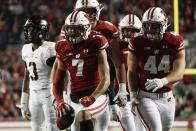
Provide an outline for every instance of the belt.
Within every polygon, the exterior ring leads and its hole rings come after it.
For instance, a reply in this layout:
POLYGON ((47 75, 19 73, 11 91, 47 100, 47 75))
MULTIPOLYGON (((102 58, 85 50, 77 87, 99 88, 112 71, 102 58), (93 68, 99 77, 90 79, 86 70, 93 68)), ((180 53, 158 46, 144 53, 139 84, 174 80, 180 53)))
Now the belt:
POLYGON ((144 96, 150 98, 156 99, 165 98, 172 95, 172 91, 167 92, 163 93, 154 93, 148 92, 141 90, 139 92, 139 96, 144 96))

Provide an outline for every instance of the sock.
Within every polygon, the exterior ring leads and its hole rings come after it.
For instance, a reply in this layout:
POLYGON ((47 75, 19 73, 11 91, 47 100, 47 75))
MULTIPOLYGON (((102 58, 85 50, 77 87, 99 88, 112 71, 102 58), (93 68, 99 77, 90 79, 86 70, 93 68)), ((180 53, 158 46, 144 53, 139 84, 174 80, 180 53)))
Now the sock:
POLYGON ((94 129, 93 123, 91 118, 90 120, 85 120, 80 122, 80 131, 93 131, 94 129))

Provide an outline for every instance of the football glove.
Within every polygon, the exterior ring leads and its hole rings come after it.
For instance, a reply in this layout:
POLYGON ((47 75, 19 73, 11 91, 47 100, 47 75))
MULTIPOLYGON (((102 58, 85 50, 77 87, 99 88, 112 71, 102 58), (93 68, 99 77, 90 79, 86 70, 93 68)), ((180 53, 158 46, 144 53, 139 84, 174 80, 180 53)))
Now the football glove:
POLYGON ((56 114, 57 118, 60 118, 66 115, 66 112, 70 110, 70 108, 68 104, 62 99, 61 100, 57 100, 59 101, 55 100, 53 101, 53 105, 56 111, 56 114))
POLYGON ((114 97, 113 101, 115 101, 115 103, 119 105, 121 107, 125 106, 127 102, 127 97, 128 93, 126 89, 126 84, 122 83, 120 84, 119 85, 119 90, 115 97, 114 97))
POLYGON ((145 83, 145 87, 148 91, 151 90, 153 91, 151 92, 155 92, 159 89, 163 87, 167 84, 168 84, 168 80, 165 78, 160 79, 156 78, 152 79, 147 79, 147 82, 145 83))
POLYGON ((22 92, 21 101, 21 108, 20 106, 21 110, 21 113, 23 118, 27 120, 30 120, 31 119, 31 115, 29 109, 28 103, 29 99, 29 94, 25 92, 22 92))
POLYGON ((93 96, 85 96, 81 98, 80 98, 79 102, 84 106, 87 107, 93 104, 96 100, 93 96))

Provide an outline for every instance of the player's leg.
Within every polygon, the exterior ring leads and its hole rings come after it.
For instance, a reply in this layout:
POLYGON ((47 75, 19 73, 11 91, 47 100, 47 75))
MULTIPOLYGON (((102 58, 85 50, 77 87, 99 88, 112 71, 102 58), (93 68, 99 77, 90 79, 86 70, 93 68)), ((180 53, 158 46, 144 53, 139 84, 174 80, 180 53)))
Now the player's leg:
POLYGON ((169 131, 171 129, 174 122, 175 112, 175 97, 174 99, 173 95, 171 91, 166 98, 160 99, 159 103, 160 102, 158 109, 159 107, 160 113, 162 114, 161 116, 162 124, 162 128, 163 130, 161 131, 169 131))
POLYGON ((121 116, 120 117, 120 121, 124 130, 127 131, 136 131, 134 119, 133 115, 131 111, 130 102, 128 102, 125 107, 120 107, 120 112, 121 116))
POLYGON ((59 130, 56 124, 56 117, 54 108, 52 104, 52 95, 51 95, 49 90, 42 90, 41 94, 39 95, 42 95, 42 99, 41 100, 43 105, 42 106, 44 114, 45 122, 45 124, 47 131, 57 131, 59 130))
POLYGON ((31 125, 32 131, 42 131, 43 117, 43 112, 41 103, 38 101, 39 97, 39 94, 38 96, 37 91, 30 91, 29 107, 29 108, 31 115, 31 125))
POLYGON ((152 98, 148 98, 142 97, 144 98, 139 98, 139 102, 137 106, 138 115, 140 119, 146 130, 147 131, 162 131, 161 115, 155 102, 154 102, 155 100, 150 99, 152 98))
POLYGON ((104 113, 108 114, 108 100, 109 98, 105 95, 101 95, 101 96, 97 98, 97 99, 92 105, 88 107, 84 107, 80 104, 77 104, 72 102, 71 104, 73 108, 74 108, 77 115, 77 119, 76 117, 75 122, 71 129, 78 129, 75 131, 79 130, 77 126, 79 123, 80 131, 93 131, 95 130, 95 126, 101 130, 103 131, 107 131, 109 125, 106 123, 109 123, 109 115, 103 117, 102 119, 108 122, 103 123, 98 120, 101 120, 96 118, 100 117, 104 113))
POLYGON ((109 97, 109 104, 110 116, 111 120, 118 121, 119 121, 120 117, 119 119, 120 110, 118 106, 113 100, 116 94, 113 86, 111 84, 108 88, 107 92, 109 97))
POLYGON ((137 111, 138 110, 135 111, 134 120, 136 131, 146 131, 146 128, 145 130, 144 126, 141 121, 139 117, 139 115, 137 111))
POLYGON ((98 131, 107 131, 108 129, 108 128, 110 121, 110 114, 109 107, 107 107, 106 111, 95 118, 95 130, 98 131))

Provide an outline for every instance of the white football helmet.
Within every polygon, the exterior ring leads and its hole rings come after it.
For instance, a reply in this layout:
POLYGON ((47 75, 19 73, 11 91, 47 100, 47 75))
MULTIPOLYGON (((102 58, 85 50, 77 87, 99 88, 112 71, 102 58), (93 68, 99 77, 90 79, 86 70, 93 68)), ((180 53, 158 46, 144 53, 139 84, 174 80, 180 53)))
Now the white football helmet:
POLYGON ((74 11, 70 14, 69 14, 65 21, 65 35, 66 39, 72 43, 72 44, 76 44, 82 42, 82 41, 87 39, 91 31, 91 26, 89 21, 87 17, 86 18, 86 13, 81 11, 74 11))
POLYGON ((96 0, 77 0, 75 6, 75 10, 78 10, 83 11, 89 15, 90 19, 93 18, 91 19, 99 20, 99 18, 101 11, 103 8, 103 6, 96 0))
POLYGON ((153 8, 149 8, 144 14, 142 18, 142 29, 144 33, 144 34, 148 39, 153 40, 161 40, 163 36, 163 32, 164 34, 166 29, 167 29, 168 25, 167 26, 168 20, 165 13, 161 8, 157 7, 151 7, 153 8))
POLYGON ((129 15, 124 16, 122 20, 120 21, 119 25, 120 39, 121 39, 128 42, 130 38, 136 36, 140 31, 142 27, 142 24, 140 20, 136 15, 132 14, 127 14, 129 15))

